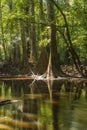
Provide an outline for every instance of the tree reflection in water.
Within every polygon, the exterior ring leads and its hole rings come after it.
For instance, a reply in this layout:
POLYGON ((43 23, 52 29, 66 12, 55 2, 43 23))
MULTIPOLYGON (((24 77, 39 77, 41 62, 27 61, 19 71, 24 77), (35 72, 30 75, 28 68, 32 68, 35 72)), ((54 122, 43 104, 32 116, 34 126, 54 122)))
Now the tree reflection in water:
POLYGON ((87 102, 86 104, 87 98, 87 82, 75 81, 74 82, 70 81, 54 81, 50 80, 44 81, 36 81, 32 83, 31 79, 28 81, 0 81, 0 98, 1 102, 4 98, 4 100, 11 99, 12 103, 7 105, 8 104, 0 106, 0 115, 1 113, 0 123, 7 125, 10 127, 11 126, 16 129, 29 130, 58 130, 77 129, 81 128, 82 129, 86 129, 86 125, 87 119, 86 120, 87 112, 87 102), (7 117, 5 121, 4 117, 7 117), (14 122, 16 121, 17 123, 14 122))

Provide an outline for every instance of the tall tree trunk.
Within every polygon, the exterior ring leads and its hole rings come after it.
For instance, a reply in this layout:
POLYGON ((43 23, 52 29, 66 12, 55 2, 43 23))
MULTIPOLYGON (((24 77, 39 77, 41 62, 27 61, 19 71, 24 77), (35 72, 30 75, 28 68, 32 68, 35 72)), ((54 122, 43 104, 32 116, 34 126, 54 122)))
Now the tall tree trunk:
MULTIPOLYGON (((38 19, 42 21, 41 22, 45 20, 44 16, 43 5, 43 0, 40 0, 40 5, 39 3, 40 8, 39 6, 40 10, 39 14, 40 12, 40 19, 38 19)), ((40 29, 41 27, 41 31, 43 31, 44 27, 42 23, 40 29)))
MULTIPOLYGON (((10 45, 11 47, 10 48, 11 52, 9 52, 9 59, 12 63, 13 64, 17 63, 16 62, 16 60, 15 56, 16 58, 15 53, 15 44, 13 44, 13 39, 14 41, 13 36, 14 32, 13 31, 13 24, 14 23, 10 22, 10 32, 9 30, 10 36, 10 45)), ((12 13, 13 5, 13 0, 9 0, 9 3, 8 4, 10 13, 12 13)))
POLYGON ((50 37, 51 41, 49 46, 50 50, 49 53, 51 54, 47 54, 47 47, 42 48, 41 55, 39 59, 39 61, 37 65, 37 70, 36 68, 37 72, 39 72, 40 74, 44 74, 45 72, 45 76, 49 78, 50 77, 56 77, 60 75, 61 75, 62 77, 63 73, 60 67, 59 60, 59 56, 57 51, 57 47, 56 34, 56 26, 55 19, 54 8, 54 4, 49 0, 47 0, 47 12, 48 20, 50 27, 51 32, 50 33, 50 37), (45 69, 42 68, 45 66, 45 69), (44 60, 45 58, 45 62, 44 60))
MULTIPOLYGON (((40 55, 36 66, 35 73, 41 74, 41 75, 45 73, 47 69, 48 61, 48 57, 49 53, 47 51, 47 46, 46 48, 43 44, 40 49, 41 49, 40 55)), ((39 14, 40 18, 39 16, 38 21, 44 21, 45 20, 44 16, 43 5, 43 0, 39 0, 39 5, 40 11, 39 9, 39 14)), ((44 29, 44 25, 42 24, 38 24, 38 35, 39 37, 40 34, 39 41, 40 40, 44 40, 44 38, 47 38, 43 35, 40 35, 41 34, 43 33, 44 29)))
POLYGON ((80 60, 78 55, 75 50, 73 46, 73 43, 72 42, 70 33, 67 20, 66 17, 66 16, 61 9, 54 0, 51 0, 51 1, 56 7, 60 12, 63 17, 65 23, 66 29, 66 34, 67 38, 66 36, 67 44, 67 45, 72 56, 72 58, 76 67, 76 68, 81 75, 86 76, 87 76, 87 70, 84 68, 83 67, 80 60), (85 73, 83 71, 84 69, 85 73))
POLYGON ((27 48, 26 41, 25 28, 23 21, 21 21, 21 35, 22 47, 23 50, 22 59, 23 64, 26 64, 28 62, 27 55, 27 48))
POLYGON ((31 34, 32 48, 32 60, 35 61, 37 60, 37 55, 36 42, 36 32, 35 19, 35 5, 34 0, 31 0, 31 13, 32 19, 31 17, 32 22, 31 27, 31 34))
POLYGON ((54 4, 49 0, 47 0, 47 7, 48 13, 47 11, 48 16, 48 20, 50 25, 51 33, 51 38, 50 36, 51 40, 50 47, 50 51, 49 62, 47 70, 47 77, 56 77, 62 74, 62 73, 59 62, 59 58, 57 50, 57 46, 56 35, 56 26, 55 19, 54 8, 54 4))
POLYGON ((2 37, 2 44, 4 52, 5 58, 6 59, 7 59, 6 46, 5 46, 4 33, 3 23, 2 18, 2 7, 1 2, 3 1, 0 0, 0 19, 1 27, 1 31, 2 35, 1 33, 2 37))
MULTIPOLYGON (((31 24, 29 18, 27 18, 26 21, 25 29, 26 35, 27 49, 27 55, 29 63, 31 58, 32 58, 31 55, 31 38, 30 40, 31 32, 31 24)), ((25 14, 29 16, 30 16, 31 12, 30 11, 30 1, 27 1, 27 4, 25 10, 25 14)))

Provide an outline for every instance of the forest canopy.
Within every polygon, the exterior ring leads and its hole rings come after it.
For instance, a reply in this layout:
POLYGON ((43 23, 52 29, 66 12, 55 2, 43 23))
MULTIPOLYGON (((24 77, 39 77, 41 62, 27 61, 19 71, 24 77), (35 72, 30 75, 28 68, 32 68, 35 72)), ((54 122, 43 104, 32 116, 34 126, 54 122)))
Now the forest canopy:
POLYGON ((22 70, 26 72, 30 71, 31 65, 31 64, 35 65, 35 73, 44 74, 45 72, 45 76, 54 76, 56 77, 60 75, 64 75, 63 71, 61 69, 61 65, 75 65, 76 68, 79 73, 84 76, 86 75, 86 69, 84 69, 83 65, 86 66, 87 64, 87 10, 87 1, 85 0, 0 0, 0 69, 3 63, 4 64, 11 64, 9 65, 16 67, 13 69, 15 69, 19 72, 22 70), (28 69, 24 69, 25 65, 28 69))

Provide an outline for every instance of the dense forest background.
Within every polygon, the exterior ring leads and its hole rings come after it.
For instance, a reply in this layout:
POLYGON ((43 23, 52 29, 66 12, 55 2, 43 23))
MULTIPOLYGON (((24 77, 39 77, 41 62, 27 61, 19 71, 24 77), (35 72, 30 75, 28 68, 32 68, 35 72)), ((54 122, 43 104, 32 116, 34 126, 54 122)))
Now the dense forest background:
POLYGON ((9 72, 14 74, 23 73, 27 73, 31 71, 34 67, 35 73, 42 74, 46 73, 45 74, 45 76, 55 76, 55 77, 64 75, 64 73, 62 69, 61 70, 61 65, 74 65, 76 69, 81 75, 85 76, 87 75, 86 71, 86 67, 84 67, 87 63, 87 1, 85 0, 0 0, 0 72, 3 73, 9 72))

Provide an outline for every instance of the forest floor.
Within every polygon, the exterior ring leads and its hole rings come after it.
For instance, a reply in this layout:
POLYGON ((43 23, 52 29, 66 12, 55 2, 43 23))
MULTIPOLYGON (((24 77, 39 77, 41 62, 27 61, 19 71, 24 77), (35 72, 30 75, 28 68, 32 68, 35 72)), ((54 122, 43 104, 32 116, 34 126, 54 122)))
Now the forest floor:
MULTIPOLYGON (((0 64, 0 77, 7 76, 13 76, 22 75, 26 75, 30 76, 32 74, 33 71, 34 73, 34 66, 35 66, 32 62, 30 65, 30 63, 26 65, 21 65, 23 64, 19 65, 14 65, 10 63, 7 62, 5 63, 0 64), (32 69, 32 72, 31 71, 32 69)), ((70 76, 75 77, 81 77, 81 76, 76 69, 74 65, 61 65, 61 67, 64 73, 65 73, 70 76)))
POLYGON ((0 66, 0 76, 9 75, 15 76, 16 75, 20 75, 18 74, 24 75, 28 73, 30 73, 30 68, 33 68, 33 65, 31 64, 23 65, 21 64, 15 65, 11 63, 5 62, 3 63, 1 63, 0 66))

